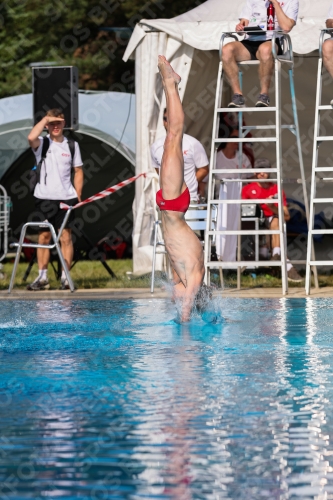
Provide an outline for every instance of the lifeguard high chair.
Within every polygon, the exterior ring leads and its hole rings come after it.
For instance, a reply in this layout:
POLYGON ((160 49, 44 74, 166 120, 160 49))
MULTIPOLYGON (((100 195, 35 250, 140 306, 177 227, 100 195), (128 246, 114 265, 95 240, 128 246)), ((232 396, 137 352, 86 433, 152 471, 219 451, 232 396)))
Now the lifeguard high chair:
MULTIPOLYGON (((251 266, 258 267, 277 266, 281 268, 283 295, 288 293, 288 283, 286 267, 286 236, 284 228, 284 220, 282 190, 283 179, 282 170, 282 144, 281 131, 286 128, 294 135, 297 147, 304 203, 307 217, 309 216, 308 201, 302 153, 293 74, 294 68, 294 62, 291 39, 289 35, 280 31, 270 31, 272 35, 272 53, 274 61, 275 96, 275 104, 268 107, 258 107, 226 108, 222 107, 222 95, 225 82, 225 74, 222 61, 222 49, 226 40, 231 38, 238 41, 239 32, 223 32, 220 42, 220 60, 218 72, 212 136, 208 193, 208 203, 207 226, 205 244, 205 283, 210 284, 210 270, 215 269, 237 269, 237 282, 240 289, 241 269, 251 266), (220 143, 227 141, 218 137, 220 113, 231 112, 238 113, 239 138, 228 138, 227 142, 239 142, 239 154, 243 155, 243 144, 248 142, 255 143, 272 143, 275 147, 276 167, 267 169, 252 169, 253 173, 260 172, 268 172, 275 175, 269 181, 277 184, 278 195, 276 202, 278 206, 279 229, 274 231, 267 229, 242 230, 240 223, 238 231, 218 230, 212 228, 210 210, 212 205, 249 204, 249 200, 240 200, 216 199, 214 194, 216 178, 216 174, 227 173, 239 173, 239 179, 223 179, 223 182, 251 182, 251 180, 241 178, 241 174, 247 172, 243 169, 217 170, 216 165, 217 149, 220 143), (248 235, 265 235, 280 234, 281 260, 265 261, 256 260, 248 261, 237 260, 236 262, 210 261, 212 242, 218 235, 230 235, 235 234, 239 236, 248 235), (281 70, 282 66, 288 72, 292 110, 293 123, 289 124, 282 123, 281 103, 281 70), (249 113, 263 113, 270 118, 270 124, 262 125, 243 125, 243 116, 249 113), (284 54, 278 57, 275 40, 279 34, 284 54), (255 136, 256 131, 264 131, 269 133, 264 136, 255 136), (251 131, 255 132, 249 141, 246 136, 251 131), (271 136, 268 131, 272 131, 271 136)), ((251 65, 258 65, 259 61, 250 61, 239 62, 239 76, 241 87, 243 79, 243 67, 251 65)), ((250 202, 256 204, 265 203, 264 199, 255 199, 250 202)), ((299 260, 291 262, 295 264, 306 263, 299 260)))

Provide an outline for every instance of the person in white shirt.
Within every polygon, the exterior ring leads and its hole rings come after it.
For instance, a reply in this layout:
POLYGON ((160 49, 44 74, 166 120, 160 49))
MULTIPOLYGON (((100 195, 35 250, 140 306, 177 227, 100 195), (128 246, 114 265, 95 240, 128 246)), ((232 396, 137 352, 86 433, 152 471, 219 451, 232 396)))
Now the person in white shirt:
MULTIPOLYGON (((233 95, 232 100, 229 104, 229 107, 243 107, 245 102, 240 85, 238 67, 237 63, 241 61, 256 60, 260 61, 259 71, 260 85, 261 87, 259 96, 255 106, 260 107, 264 107, 269 106, 269 88, 274 69, 274 62, 272 52, 272 33, 266 32, 262 34, 254 33, 247 35, 243 41, 237 41, 226 44, 223 48, 222 55, 223 66, 232 89, 233 95)), ((267 9, 269 5, 269 0, 247 0, 240 14, 239 22, 236 26, 236 32, 243 32, 245 27, 259 28, 265 30, 267 29, 267 9)), ((270 0, 275 9, 275 30, 282 30, 288 32, 295 26, 297 20, 299 5, 299 0, 286 0, 282 3, 277 0, 270 0)), ((280 43, 277 39, 277 52, 280 56, 282 52, 280 43)))
MULTIPOLYGON (((333 79, 333 38, 329 39, 327 39, 323 44, 322 49, 323 59, 323 63, 325 67, 333 79)), ((328 14, 326 21, 326 27, 329 28, 333 28, 333 3, 332 1, 328 14)), ((333 98, 330 103, 333 107, 333 98)), ((333 36, 333 31, 332 34, 333 36)))
MULTIPOLYGON (((226 142, 221 144, 218 150, 216 160, 216 169, 221 169, 221 172, 215 174, 215 178, 222 181, 227 180, 226 182, 221 182, 219 190, 219 199, 236 200, 240 200, 241 196, 242 182, 227 182, 231 179, 249 178, 253 176, 251 170, 247 173, 226 173, 222 170, 232 169, 251 169, 251 164, 247 156, 243 153, 240 159, 239 146, 238 142, 229 142, 226 138, 226 142)), ((217 226, 217 230, 238 230, 240 219, 240 204, 218 204, 217 226)), ((216 253, 219 259, 228 262, 236 261, 237 235, 218 235, 216 238, 216 253)), ((234 138, 238 137, 238 130, 235 129, 229 132, 229 138, 234 138)))
MULTIPOLYGON (((207 175, 209 167, 209 162, 205 150, 199 141, 193 137, 185 134, 183 136, 182 148, 184 161, 184 176, 185 182, 190 192, 191 202, 197 202, 199 197, 198 192, 198 185, 207 175)), ((151 147, 151 159, 153 168, 155 168, 158 174, 161 165, 164 148, 165 137, 162 137, 153 143, 151 147)), ((163 124, 165 129, 167 130, 167 116, 166 109, 164 109, 163 118, 163 124)))
MULTIPOLYGON (((34 192, 36 211, 41 221, 47 220, 54 226, 55 230, 59 230, 64 219, 66 211, 60 209, 60 202, 64 202, 69 205, 75 205, 81 198, 84 178, 80 151, 78 143, 74 142, 74 156, 72 157, 67 138, 62 134, 65 125, 64 114, 58 109, 53 109, 48 111, 45 117, 33 127, 28 136, 28 140, 36 158, 36 166, 41 161, 44 138, 40 135, 46 127, 49 132, 49 147, 45 159, 41 164, 40 177, 35 187, 34 192), (72 167, 74 171, 74 185, 72 185, 71 178, 72 167)), ((27 286, 27 290, 44 290, 50 287, 47 274, 50 253, 48 249, 37 248, 37 257, 39 274, 35 281, 27 286)), ((73 257, 73 246, 70 227, 72 213, 60 238, 62 252, 68 268, 70 269, 73 257)), ((49 245, 51 238, 51 233, 47 230, 42 230, 39 234, 38 244, 49 245)), ((61 289, 68 289, 69 285, 63 269, 61 279, 61 289)))

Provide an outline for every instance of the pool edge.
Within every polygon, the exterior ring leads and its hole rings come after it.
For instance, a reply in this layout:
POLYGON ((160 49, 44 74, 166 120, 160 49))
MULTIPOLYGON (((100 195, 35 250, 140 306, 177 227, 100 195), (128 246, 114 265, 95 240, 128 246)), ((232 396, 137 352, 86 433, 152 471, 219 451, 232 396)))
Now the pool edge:
MULTIPOLYGON (((120 288, 118 289, 82 289, 76 290, 73 294, 69 291, 53 290, 35 292, 24 290, 15 290, 10 294, 6 291, 0 291, 0 300, 57 300, 61 299, 80 300, 108 300, 131 299, 164 299, 169 297, 168 291, 157 289, 151 294, 149 288, 120 288)), ((246 288, 239 290, 234 289, 224 290, 218 290, 214 292, 214 296, 221 296, 221 298, 284 298, 306 298, 305 289, 301 287, 289 288, 288 295, 283 296, 280 288, 246 288)), ((324 298, 333 297, 333 287, 325 287, 320 289, 312 289, 310 297, 315 298, 324 298)))

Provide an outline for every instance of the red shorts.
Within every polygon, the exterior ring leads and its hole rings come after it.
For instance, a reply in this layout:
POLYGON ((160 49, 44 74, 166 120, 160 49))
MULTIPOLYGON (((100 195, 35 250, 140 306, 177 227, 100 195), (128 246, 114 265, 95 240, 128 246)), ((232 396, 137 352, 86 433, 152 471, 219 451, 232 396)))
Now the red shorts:
POLYGON ((172 200, 164 200, 162 194, 162 190, 159 190, 156 195, 156 202, 161 211, 165 210, 182 212, 185 213, 190 205, 190 194, 188 188, 177 198, 172 200))

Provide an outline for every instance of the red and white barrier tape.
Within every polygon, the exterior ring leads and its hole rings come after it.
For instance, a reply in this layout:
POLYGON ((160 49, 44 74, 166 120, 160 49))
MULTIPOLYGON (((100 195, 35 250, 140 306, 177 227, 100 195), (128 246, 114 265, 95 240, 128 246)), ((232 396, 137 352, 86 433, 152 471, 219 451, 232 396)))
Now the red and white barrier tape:
MULTIPOLYGON (((92 196, 81 202, 80 202, 71 208, 74 209, 89 203, 106 197, 120 189, 125 186, 133 182, 139 178, 139 177, 144 176, 146 177, 148 175, 146 173, 142 173, 138 175, 130 178, 115 185, 100 192, 93 196, 92 196)), ((60 203, 60 208, 63 209, 67 210, 72 207, 64 203, 60 203)))

